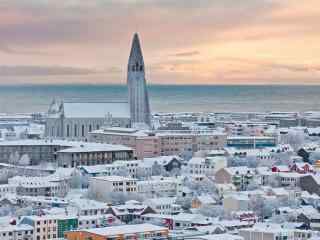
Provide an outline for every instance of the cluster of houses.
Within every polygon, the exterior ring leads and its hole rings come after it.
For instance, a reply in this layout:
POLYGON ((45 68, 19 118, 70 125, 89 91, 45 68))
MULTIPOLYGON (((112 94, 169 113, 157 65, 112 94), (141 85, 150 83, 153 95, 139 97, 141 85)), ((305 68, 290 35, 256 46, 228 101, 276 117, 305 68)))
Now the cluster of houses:
MULTIPOLYGON (((0 142, 0 240, 63 240, 156 239, 188 239, 259 240, 271 239, 278 240, 320 240, 320 139, 317 125, 308 125, 302 116, 294 113, 244 114, 240 113, 182 114, 158 114, 153 117, 153 130, 144 130, 124 127, 100 126, 85 134, 87 139, 47 138, 40 134, 35 138, 26 137, 6 139, 0 142), (295 121, 300 121, 299 126, 294 125, 295 121)), ((302 115, 311 121, 313 113, 302 115)))

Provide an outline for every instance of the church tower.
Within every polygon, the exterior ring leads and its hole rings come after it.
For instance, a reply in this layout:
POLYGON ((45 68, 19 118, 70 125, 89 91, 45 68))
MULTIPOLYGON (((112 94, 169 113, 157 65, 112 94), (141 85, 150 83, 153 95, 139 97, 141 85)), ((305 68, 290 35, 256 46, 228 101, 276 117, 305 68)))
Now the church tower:
POLYGON ((128 95, 128 99, 130 106, 131 122, 132 120, 133 125, 146 125, 150 127, 151 121, 149 101, 147 88, 146 84, 145 73, 145 69, 143 57, 141 48, 139 38, 137 33, 135 33, 133 38, 131 50, 128 63, 127 75, 128 95))

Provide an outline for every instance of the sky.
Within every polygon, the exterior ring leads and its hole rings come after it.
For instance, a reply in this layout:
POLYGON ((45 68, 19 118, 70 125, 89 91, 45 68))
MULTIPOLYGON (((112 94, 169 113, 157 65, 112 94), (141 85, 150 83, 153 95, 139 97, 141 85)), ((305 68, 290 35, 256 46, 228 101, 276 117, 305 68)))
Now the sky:
POLYGON ((0 0, 0 84, 72 84, 76 83, 93 84, 124 84, 126 80, 126 68, 132 38, 135 31, 139 33, 146 65, 146 76, 148 83, 159 84, 320 84, 320 0, 156 0, 0 0))

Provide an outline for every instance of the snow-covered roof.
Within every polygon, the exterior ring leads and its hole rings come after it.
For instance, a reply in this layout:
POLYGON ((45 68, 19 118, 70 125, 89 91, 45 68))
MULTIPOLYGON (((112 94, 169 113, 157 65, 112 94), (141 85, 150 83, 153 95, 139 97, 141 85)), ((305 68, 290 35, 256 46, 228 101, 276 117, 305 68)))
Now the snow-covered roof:
POLYGON ((169 163, 174 159, 178 159, 176 160, 181 161, 183 160, 178 156, 172 155, 174 156, 161 156, 149 158, 145 158, 139 162, 139 166, 141 163, 142 165, 151 166, 155 163, 157 162, 160 165, 165 165, 169 163))
POLYGON ((239 175, 244 175, 248 173, 249 171, 251 174, 254 173, 254 169, 253 168, 249 168, 246 166, 239 166, 237 167, 232 167, 224 168, 230 175, 241 174, 239 175))
POLYGON ((130 118, 130 113, 129 104, 126 102, 64 102, 63 105, 64 112, 64 116, 67 118, 105 118, 108 114, 112 114, 112 118, 130 118))
POLYGON ((25 224, 12 225, 8 224, 9 225, 0 225, 0 232, 12 232, 25 231, 29 231, 33 230, 33 227, 29 225, 25 224))
POLYGON ((136 179, 128 177, 118 176, 112 175, 114 176, 105 176, 93 177, 90 179, 94 179, 104 181, 115 182, 130 181, 136 181, 136 179))
POLYGON ((127 225, 112 226, 112 227, 97 228, 85 230, 81 230, 91 233, 102 236, 106 236, 110 237, 122 234, 131 234, 143 232, 165 231, 169 230, 167 228, 154 225, 146 223, 143 224, 127 225))
POLYGON ((227 194, 224 198, 224 199, 231 198, 235 199, 239 201, 249 201, 249 199, 248 195, 244 194, 234 193, 230 193, 232 194, 227 194))
POLYGON ((234 235, 226 233, 222 234, 215 234, 207 235, 197 236, 197 239, 202 240, 244 240, 244 238, 238 235, 234 235))
POLYGON ((171 205, 175 203, 176 202, 176 198, 174 197, 161 197, 159 198, 151 198, 146 200, 145 203, 145 204, 160 205, 171 205))
POLYGON ((93 200, 87 199, 81 199, 75 198, 70 201, 70 204, 76 207, 81 210, 86 209, 106 209, 107 207, 107 205, 105 203, 93 200))
POLYGON ((283 178, 301 178, 301 177, 309 175, 310 174, 300 174, 296 172, 279 172, 278 175, 279 176, 283 178))
POLYGON ((271 190, 273 193, 274 194, 278 196, 289 196, 289 192, 284 188, 272 188, 271 190))
POLYGON ((197 199, 203 204, 215 204, 216 202, 214 198, 212 196, 208 195, 202 195, 195 198, 197 199))
POLYGON ((85 144, 87 145, 83 145, 75 147, 64 149, 57 152, 60 153, 74 153, 93 152, 102 152, 121 151, 128 151, 132 150, 131 148, 121 145, 102 144, 85 144))

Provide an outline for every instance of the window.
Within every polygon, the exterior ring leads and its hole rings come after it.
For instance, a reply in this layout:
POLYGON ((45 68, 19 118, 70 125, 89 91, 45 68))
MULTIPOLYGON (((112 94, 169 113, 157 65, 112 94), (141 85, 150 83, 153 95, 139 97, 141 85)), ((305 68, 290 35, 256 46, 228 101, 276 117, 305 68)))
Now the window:
POLYGON ((82 133, 81 134, 83 138, 85 135, 85 127, 86 126, 82 125, 82 133))
POLYGON ((67 137, 70 137, 70 127, 71 126, 67 125, 67 134, 66 132, 67 137))
POLYGON ((77 133, 77 129, 78 131, 77 126, 77 124, 75 124, 74 127, 74 135, 76 138, 78 134, 77 133))

